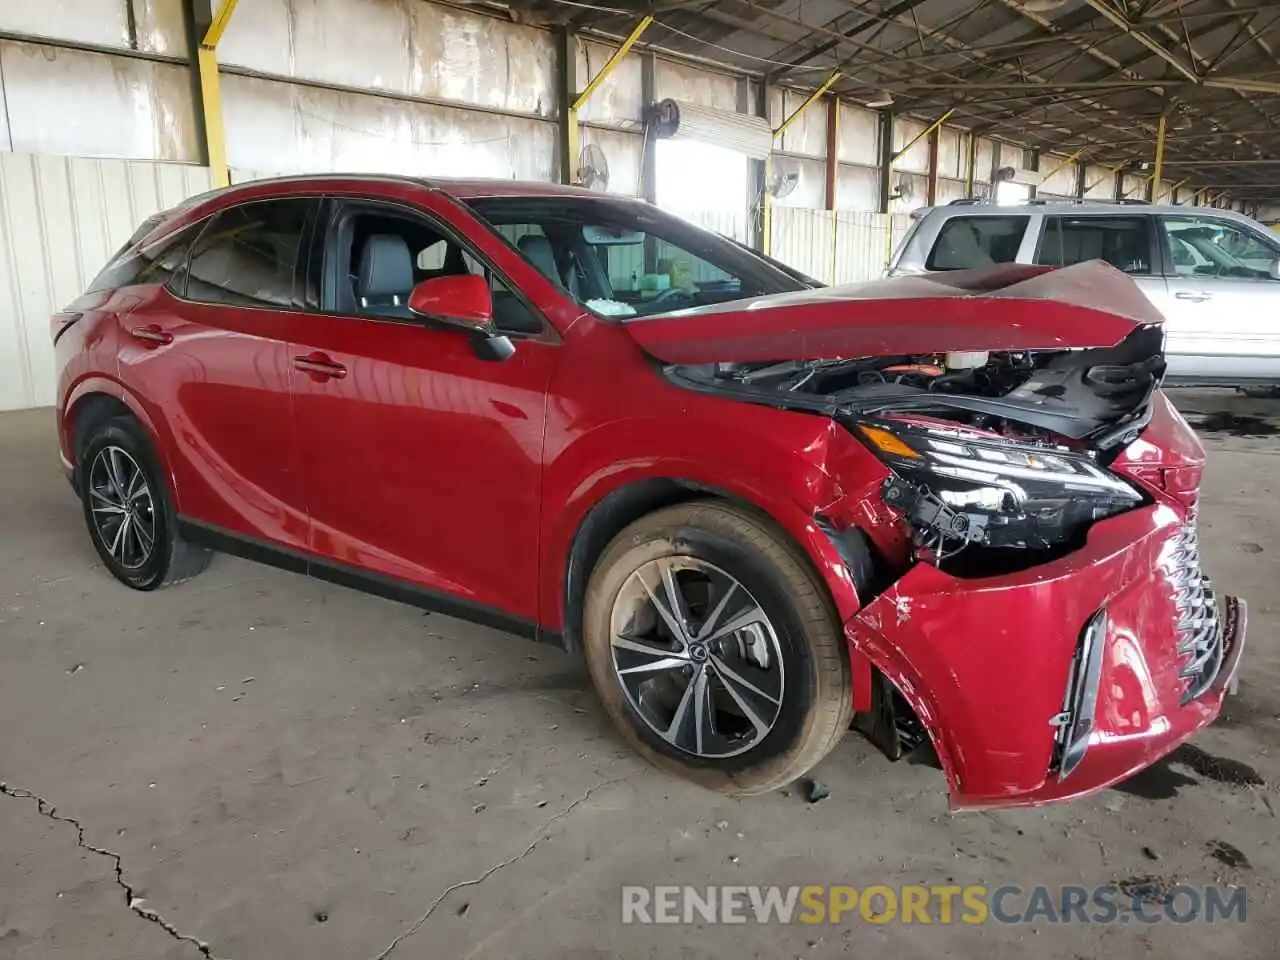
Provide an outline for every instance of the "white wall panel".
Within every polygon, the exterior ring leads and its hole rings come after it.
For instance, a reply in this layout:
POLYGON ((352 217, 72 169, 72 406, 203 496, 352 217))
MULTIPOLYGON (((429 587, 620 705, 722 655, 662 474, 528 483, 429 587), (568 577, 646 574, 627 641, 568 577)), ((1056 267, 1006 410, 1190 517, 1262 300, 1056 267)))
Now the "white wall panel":
POLYGON ((879 170, 872 167, 848 165, 841 163, 837 175, 837 207, 842 210, 876 211, 879 204, 879 170))
MULTIPOLYGON (((775 141, 775 149, 784 153, 820 158, 826 156, 827 118, 828 107, 824 99, 811 105, 796 117, 792 124, 775 141)), ((804 103, 806 93, 774 87, 769 90, 768 110, 770 123, 776 129, 804 103)))
MULTIPOLYGON (((641 58, 635 54, 629 54, 616 66, 611 74, 605 79, 579 111, 579 116, 582 121, 639 129, 643 121, 641 58)), ((577 76, 579 89, 585 89, 591 78, 597 75, 617 47, 581 39, 577 45, 577 76)))
POLYGON ((128 23, 125 3, 121 0, 4 0, 0 5, 0 31, 109 46, 126 47, 128 43, 128 23))
POLYGON ((977 144, 975 158, 975 167, 974 178, 976 183, 990 183, 994 157, 995 142, 987 138, 980 137, 977 144))
POLYGON ((939 130, 939 145, 938 168, 939 176, 959 179, 965 176, 964 166, 967 155, 967 135, 958 129, 944 127, 939 130))
POLYGON ((221 78, 230 166, 265 173, 332 172, 390 172, 422 175, 496 177, 506 179, 551 180, 557 178, 554 125, 547 122, 304 86, 278 81, 230 75, 221 78))
POLYGON ((0 42, 0 71, 3 75, 11 149, 25 152, 194 162, 199 155, 189 73, 184 67, 124 57, 24 43, 0 42))
POLYGON ((791 267, 826 283, 831 283, 834 275, 835 255, 834 235, 836 218, 832 212, 818 209, 794 208, 775 208, 772 214, 770 255, 791 267))
POLYGON ((184 57, 188 55, 186 26, 182 0, 132 0, 138 49, 145 51, 184 57))
POLYGON ((0 157, 0 410, 49 405, 54 402, 55 374, 48 322, 51 315, 76 298, 144 218, 210 188, 208 169, 174 164, 2 153, 0 157))
POLYGON ((1146 182, 1142 174, 1126 174, 1123 175, 1122 188, 1124 198, 1131 199, 1145 199, 1146 182))
POLYGON ((737 111, 738 81, 735 77, 694 67, 686 64, 660 59, 656 63, 655 90, 657 100, 670 98, 731 111, 737 111))
POLYGON ((1104 166, 1087 165, 1085 171, 1086 199, 1109 200, 1114 198, 1114 174, 1104 166))
POLYGON ((1046 194, 1068 197, 1074 197, 1076 188, 1078 166, 1074 161, 1070 162, 1058 169, 1066 157, 1047 154, 1039 158, 1042 177, 1037 189, 1037 195, 1046 194))
POLYGON ((773 211, 771 229, 771 256, 825 283, 838 284, 866 281, 883 275, 893 248, 904 236, 910 224, 909 216, 883 214, 867 211, 832 211, 798 208, 780 208, 773 211))
POLYGON ((312 0, 304 5, 291 0, 256 0, 239 6, 218 51, 221 62, 271 75, 464 103, 514 112, 551 116, 554 111, 553 77, 554 51, 548 32, 414 0, 312 0))
POLYGON ((936 195, 936 205, 945 205, 954 200, 966 198, 966 188, 965 181, 945 178, 939 178, 937 182, 936 195))
MULTIPOLYGON (((893 165, 895 170, 923 173, 928 171, 928 138, 922 138, 904 154, 896 159, 893 165)), ((905 146, 927 129, 927 124, 904 118, 895 118, 893 132, 893 148, 895 153, 902 150, 905 146)))
POLYGON ((878 114, 874 111, 841 101, 838 135, 838 158, 843 163, 874 165, 878 163, 878 114))

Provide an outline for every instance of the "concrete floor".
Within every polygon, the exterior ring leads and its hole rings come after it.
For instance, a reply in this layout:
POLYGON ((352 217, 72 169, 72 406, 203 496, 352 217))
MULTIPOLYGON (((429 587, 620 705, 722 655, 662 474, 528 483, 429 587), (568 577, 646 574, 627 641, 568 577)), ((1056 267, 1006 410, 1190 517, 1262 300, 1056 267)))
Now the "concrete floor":
POLYGON ((0 415, 0 781, 0 958, 197 958, 201 949, 216 958, 376 958, 396 958, 805 957, 865 956, 887 947, 898 957, 1037 957, 1084 960, 1115 955, 1273 957, 1280 934, 1277 893, 1280 762, 1280 511, 1277 507, 1280 402, 1181 394, 1183 409, 1201 411, 1211 449, 1202 540, 1216 584, 1251 599, 1251 644, 1237 697, 1221 723, 1132 787, 1052 809, 952 816, 946 812, 943 776, 928 766, 888 763, 857 735, 850 735, 820 769, 832 796, 809 806, 795 790, 746 801, 725 800, 662 775, 636 759, 610 731, 577 664, 567 655, 462 623, 225 556, 192 584, 146 596, 121 587, 98 565, 70 490, 58 475, 49 411, 0 415), (1100 884, 1144 876, 1192 884, 1247 885, 1249 919, 1243 924, 976 927, 887 925, 623 927, 619 888, 627 883, 1100 884), (1214 757, 1246 763, 1266 785, 1241 785, 1214 757), (1239 848, 1248 865, 1222 854, 1219 841, 1239 848))

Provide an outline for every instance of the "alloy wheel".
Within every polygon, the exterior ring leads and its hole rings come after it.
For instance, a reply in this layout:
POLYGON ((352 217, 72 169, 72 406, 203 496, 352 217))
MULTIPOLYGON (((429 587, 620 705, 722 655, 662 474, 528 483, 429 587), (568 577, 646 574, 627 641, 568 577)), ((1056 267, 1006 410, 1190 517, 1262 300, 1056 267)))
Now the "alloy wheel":
POLYGON ((778 635, 762 607, 740 582, 716 565, 695 557, 667 557, 647 562, 631 574, 615 599, 611 619, 611 649, 614 672, 632 706, 656 735, 681 752, 705 758, 724 758, 738 755, 757 745, 775 725, 781 712, 785 675, 778 635))
POLYGON ((98 537, 112 558, 125 569, 136 570, 145 565, 154 554, 156 531, 156 512, 154 500, 142 468, 130 453, 118 446, 110 445, 102 448, 93 459, 88 476, 88 489, 92 521, 98 537))

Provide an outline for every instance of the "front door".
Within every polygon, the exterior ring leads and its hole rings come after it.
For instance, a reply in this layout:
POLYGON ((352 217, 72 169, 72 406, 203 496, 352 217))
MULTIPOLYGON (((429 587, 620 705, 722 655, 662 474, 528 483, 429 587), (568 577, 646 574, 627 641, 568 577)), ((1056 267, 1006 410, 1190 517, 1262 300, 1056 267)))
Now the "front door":
MULTIPOLYGON (((407 207, 360 202, 336 204, 324 235, 322 310, 299 321, 293 340, 294 406, 311 523, 310 549, 321 558, 383 578, 393 587, 407 584, 424 591, 423 601, 459 602, 472 617, 495 611, 531 623, 536 620, 537 551, 545 401, 559 345, 529 310, 511 320, 515 339, 516 353, 504 361, 480 359, 467 333, 413 316, 405 305, 413 285, 426 277, 489 269, 440 222, 407 207)), ((506 312, 523 303, 507 291, 506 312)))

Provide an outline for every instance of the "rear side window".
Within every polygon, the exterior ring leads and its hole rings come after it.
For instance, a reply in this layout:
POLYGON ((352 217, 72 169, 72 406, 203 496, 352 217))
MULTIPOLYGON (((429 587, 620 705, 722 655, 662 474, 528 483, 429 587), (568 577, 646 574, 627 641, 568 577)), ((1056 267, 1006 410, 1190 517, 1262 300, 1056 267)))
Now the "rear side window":
POLYGON ((191 243, 204 224, 191 225, 141 249, 134 249, 138 239, 156 227, 159 215, 145 222, 92 282, 86 292, 90 293, 137 284, 165 283, 181 268, 191 243))
POLYGON ((299 307, 301 297, 295 295, 296 268, 309 215, 317 202, 312 198, 301 198, 252 202, 225 210, 215 216, 196 242, 191 255, 184 296, 199 302, 241 306, 299 307))
POLYGON ((957 216, 947 220, 942 227, 926 264, 926 269, 939 271, 969 269, 993 264, 1014 262, 1029 221, 1028 216, 957 216))
POLYGON ((1129 274, 1151 274, 1152 267, 1151 221, 1149 217, 1086 217, 1050 216, 1045 218, 1045 225, 1035 260, 1038 265, 1066 266, 1090 260, 1101 259, 1129 274))

